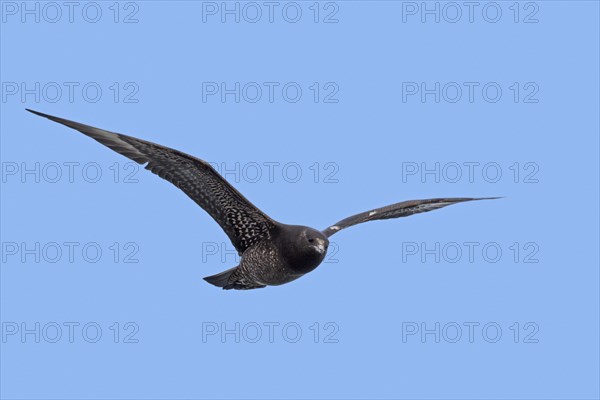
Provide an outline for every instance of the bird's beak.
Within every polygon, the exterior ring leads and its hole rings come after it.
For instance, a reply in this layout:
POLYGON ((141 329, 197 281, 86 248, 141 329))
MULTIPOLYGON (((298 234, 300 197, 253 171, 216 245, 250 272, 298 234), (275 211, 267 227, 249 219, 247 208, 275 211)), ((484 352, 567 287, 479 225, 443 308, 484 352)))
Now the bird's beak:
POLYGON ((325 253, 325 252, 327 248, 327 244, 325 240, 318 238, 316 240, 316 246, 315 246, 319 253, 321 254, 325 253))

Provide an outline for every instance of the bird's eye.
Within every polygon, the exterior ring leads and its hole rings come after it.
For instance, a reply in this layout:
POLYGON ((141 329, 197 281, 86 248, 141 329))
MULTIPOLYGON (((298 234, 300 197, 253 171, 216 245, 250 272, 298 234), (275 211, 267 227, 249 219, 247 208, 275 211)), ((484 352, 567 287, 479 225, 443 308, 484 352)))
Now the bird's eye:
POLYGON ((314 241, 314 239, 313 238, 309 238, 308 241, 309 243, 313 243, 314 241))

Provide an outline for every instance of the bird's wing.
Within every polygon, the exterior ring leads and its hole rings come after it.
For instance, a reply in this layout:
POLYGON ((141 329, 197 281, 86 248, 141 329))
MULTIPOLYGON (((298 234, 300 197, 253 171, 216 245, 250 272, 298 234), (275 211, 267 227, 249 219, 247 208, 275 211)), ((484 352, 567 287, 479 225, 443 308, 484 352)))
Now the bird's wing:
POLYGON ((270 232, 275 222, 250 202, 211 167, 207 162, 173 149, 125 135, 108 131, 34 111, 28 110, 33 113, 75 129, 117 152, 140 164, 147 164, 145 168, 178 187, 208 213, 222 228, 228 236, 240 254, 250 246, 262 240, 270 237, 270 232))
POLYGON ((370 221, 403 217, 434 210, 457 203, 476 200, 496 199, 498 197, 491 197, 489 198, 442 198, 406 201, 390 205, 376 209, 357 214, 344 219, 329 227, 321 232, 328 237, 341 230, 354 225, 370 221))

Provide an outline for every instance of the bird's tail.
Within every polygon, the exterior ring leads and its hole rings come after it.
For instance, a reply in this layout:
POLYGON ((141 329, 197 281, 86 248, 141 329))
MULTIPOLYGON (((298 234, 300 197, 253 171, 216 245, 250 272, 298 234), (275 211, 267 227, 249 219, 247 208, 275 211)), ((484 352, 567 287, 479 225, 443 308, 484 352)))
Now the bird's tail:
POLYGON ((263 288, 267 286, 253 281, 249 282, 236 274, 234 275, 238 267, 234 267, 221 273, 203 278, 206 281, 211 284, 224 289, 227 290, 233 289, 238 290, 245 290, 263 288))
POLYGON ((204 277, 203 279, 209 283, 218 287, 224 287, 229 285, 230 283, 230 277, 237 267, 236 267, 229 269, 220 273, 210 276, 204 277))

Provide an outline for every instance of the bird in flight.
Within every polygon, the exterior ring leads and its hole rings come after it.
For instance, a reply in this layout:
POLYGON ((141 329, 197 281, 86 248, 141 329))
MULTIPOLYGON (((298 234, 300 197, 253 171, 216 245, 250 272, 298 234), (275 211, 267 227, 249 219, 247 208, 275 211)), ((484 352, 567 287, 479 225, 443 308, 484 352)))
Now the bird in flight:
POLYGON ((442 198, 406 201, 367 211, 348 217, 321 231, 305 226, 283 224, 272 219, 249 201, 205 161, 176 150, 147 141, 27 109, 33 113, 79 131, 115 151, 140 164, 146 164, 145 169, 174 184, 209 214, 225 232, 241 257, 239 265, 218 274, 203 278, 208 282, 224 289, 254 289, 285 284, 294 280, 315 269, 324 260, 329 244, 329 237, 341 230, 364 222, 402 217, 434 210, 456 203, 497 198, 442 198))

